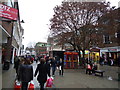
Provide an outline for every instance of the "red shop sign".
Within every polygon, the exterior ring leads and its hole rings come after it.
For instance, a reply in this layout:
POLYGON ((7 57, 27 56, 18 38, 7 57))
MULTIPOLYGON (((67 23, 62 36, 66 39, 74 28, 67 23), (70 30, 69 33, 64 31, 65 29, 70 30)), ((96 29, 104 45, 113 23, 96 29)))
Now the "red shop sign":
POLYGON ((8 18, 9 19, 13 20, 17 20, 18 16, 18 10, 14 8, 12 8, 8 6, 1 4, 0 5, 0 17, 8 18))

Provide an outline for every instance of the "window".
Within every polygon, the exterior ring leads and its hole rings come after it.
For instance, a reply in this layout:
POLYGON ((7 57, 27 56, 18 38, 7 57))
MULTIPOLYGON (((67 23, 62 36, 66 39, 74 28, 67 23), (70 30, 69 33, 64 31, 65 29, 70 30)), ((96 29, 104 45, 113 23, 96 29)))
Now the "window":
POLYGON ((103 43, 108 44, 110 44, 110 36, 108 35, 103 35, 103 43))
POLYGON ((116 32, 115 35, 116 38, 120 38, 120 33, 118 32, 116 32))
POLYGON ((11 7, 13 7, 14 3, 14 0, 4 0, 5 1, 1 3, 3 4, 11 7))

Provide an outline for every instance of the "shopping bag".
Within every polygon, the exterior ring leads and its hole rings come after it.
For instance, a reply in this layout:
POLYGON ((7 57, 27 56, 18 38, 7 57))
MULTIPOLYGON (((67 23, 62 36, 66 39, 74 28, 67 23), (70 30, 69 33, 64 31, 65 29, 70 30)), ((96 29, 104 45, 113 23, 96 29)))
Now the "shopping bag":
POLYGON ((47 87, 52 87, 53 83, 53 79, 54 78, 50 77, 47 79, 46 86, 47 87))
POLYGON ((34 82, 32 80, 29 84, 28 89, 29 90, 34 90, 34 82))
POLYGON ((21 88, 21 82, 17 80, 15 80, 14 89, 15 90, 20 90, 21 88))
POLYGON ((59 66, 59 70, 61 70, 61 66, 59 66))
POLYGON ((58 67, 55 68, 58 69, 58 67))
POLYGON ((90 65, 88 63, 87 68, 91 70, 92 69, 90 65))

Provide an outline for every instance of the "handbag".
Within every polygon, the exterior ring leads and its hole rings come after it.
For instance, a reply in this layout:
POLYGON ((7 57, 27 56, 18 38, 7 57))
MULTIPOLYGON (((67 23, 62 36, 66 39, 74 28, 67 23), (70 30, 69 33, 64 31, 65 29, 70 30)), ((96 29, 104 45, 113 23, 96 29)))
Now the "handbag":
POLYGON ((32 80, 31 82, 29 82, 28 86, 28 90, 34 90, 34 86, 35 88, 34 83, 32 80))
POLYGON ((47 79, 46 86, 47 87, 52 87, 53 83, 53 79, 54 78, 50 77, 47 79))

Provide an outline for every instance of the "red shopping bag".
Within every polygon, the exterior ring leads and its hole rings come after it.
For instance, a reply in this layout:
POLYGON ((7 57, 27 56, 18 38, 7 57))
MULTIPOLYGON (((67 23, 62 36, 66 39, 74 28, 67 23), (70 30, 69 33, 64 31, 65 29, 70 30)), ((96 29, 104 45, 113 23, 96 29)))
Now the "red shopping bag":
POLYGON ((29 90, 34 90, 34 84, 32 80, 29 84, 28 89, 29 90))
POLYGON ((21 88, 21 82, 17 80, 16 79, 14 86, 14 90, 20 90, 21 88))
POLYGON ((46 87, 52 87, 53 83, 53 78, 49 77, 47 80, 46 85, 46 87))
POLYGON ((90 65, 88 64, 87 68, 91 70, 92 69, 90 65))

